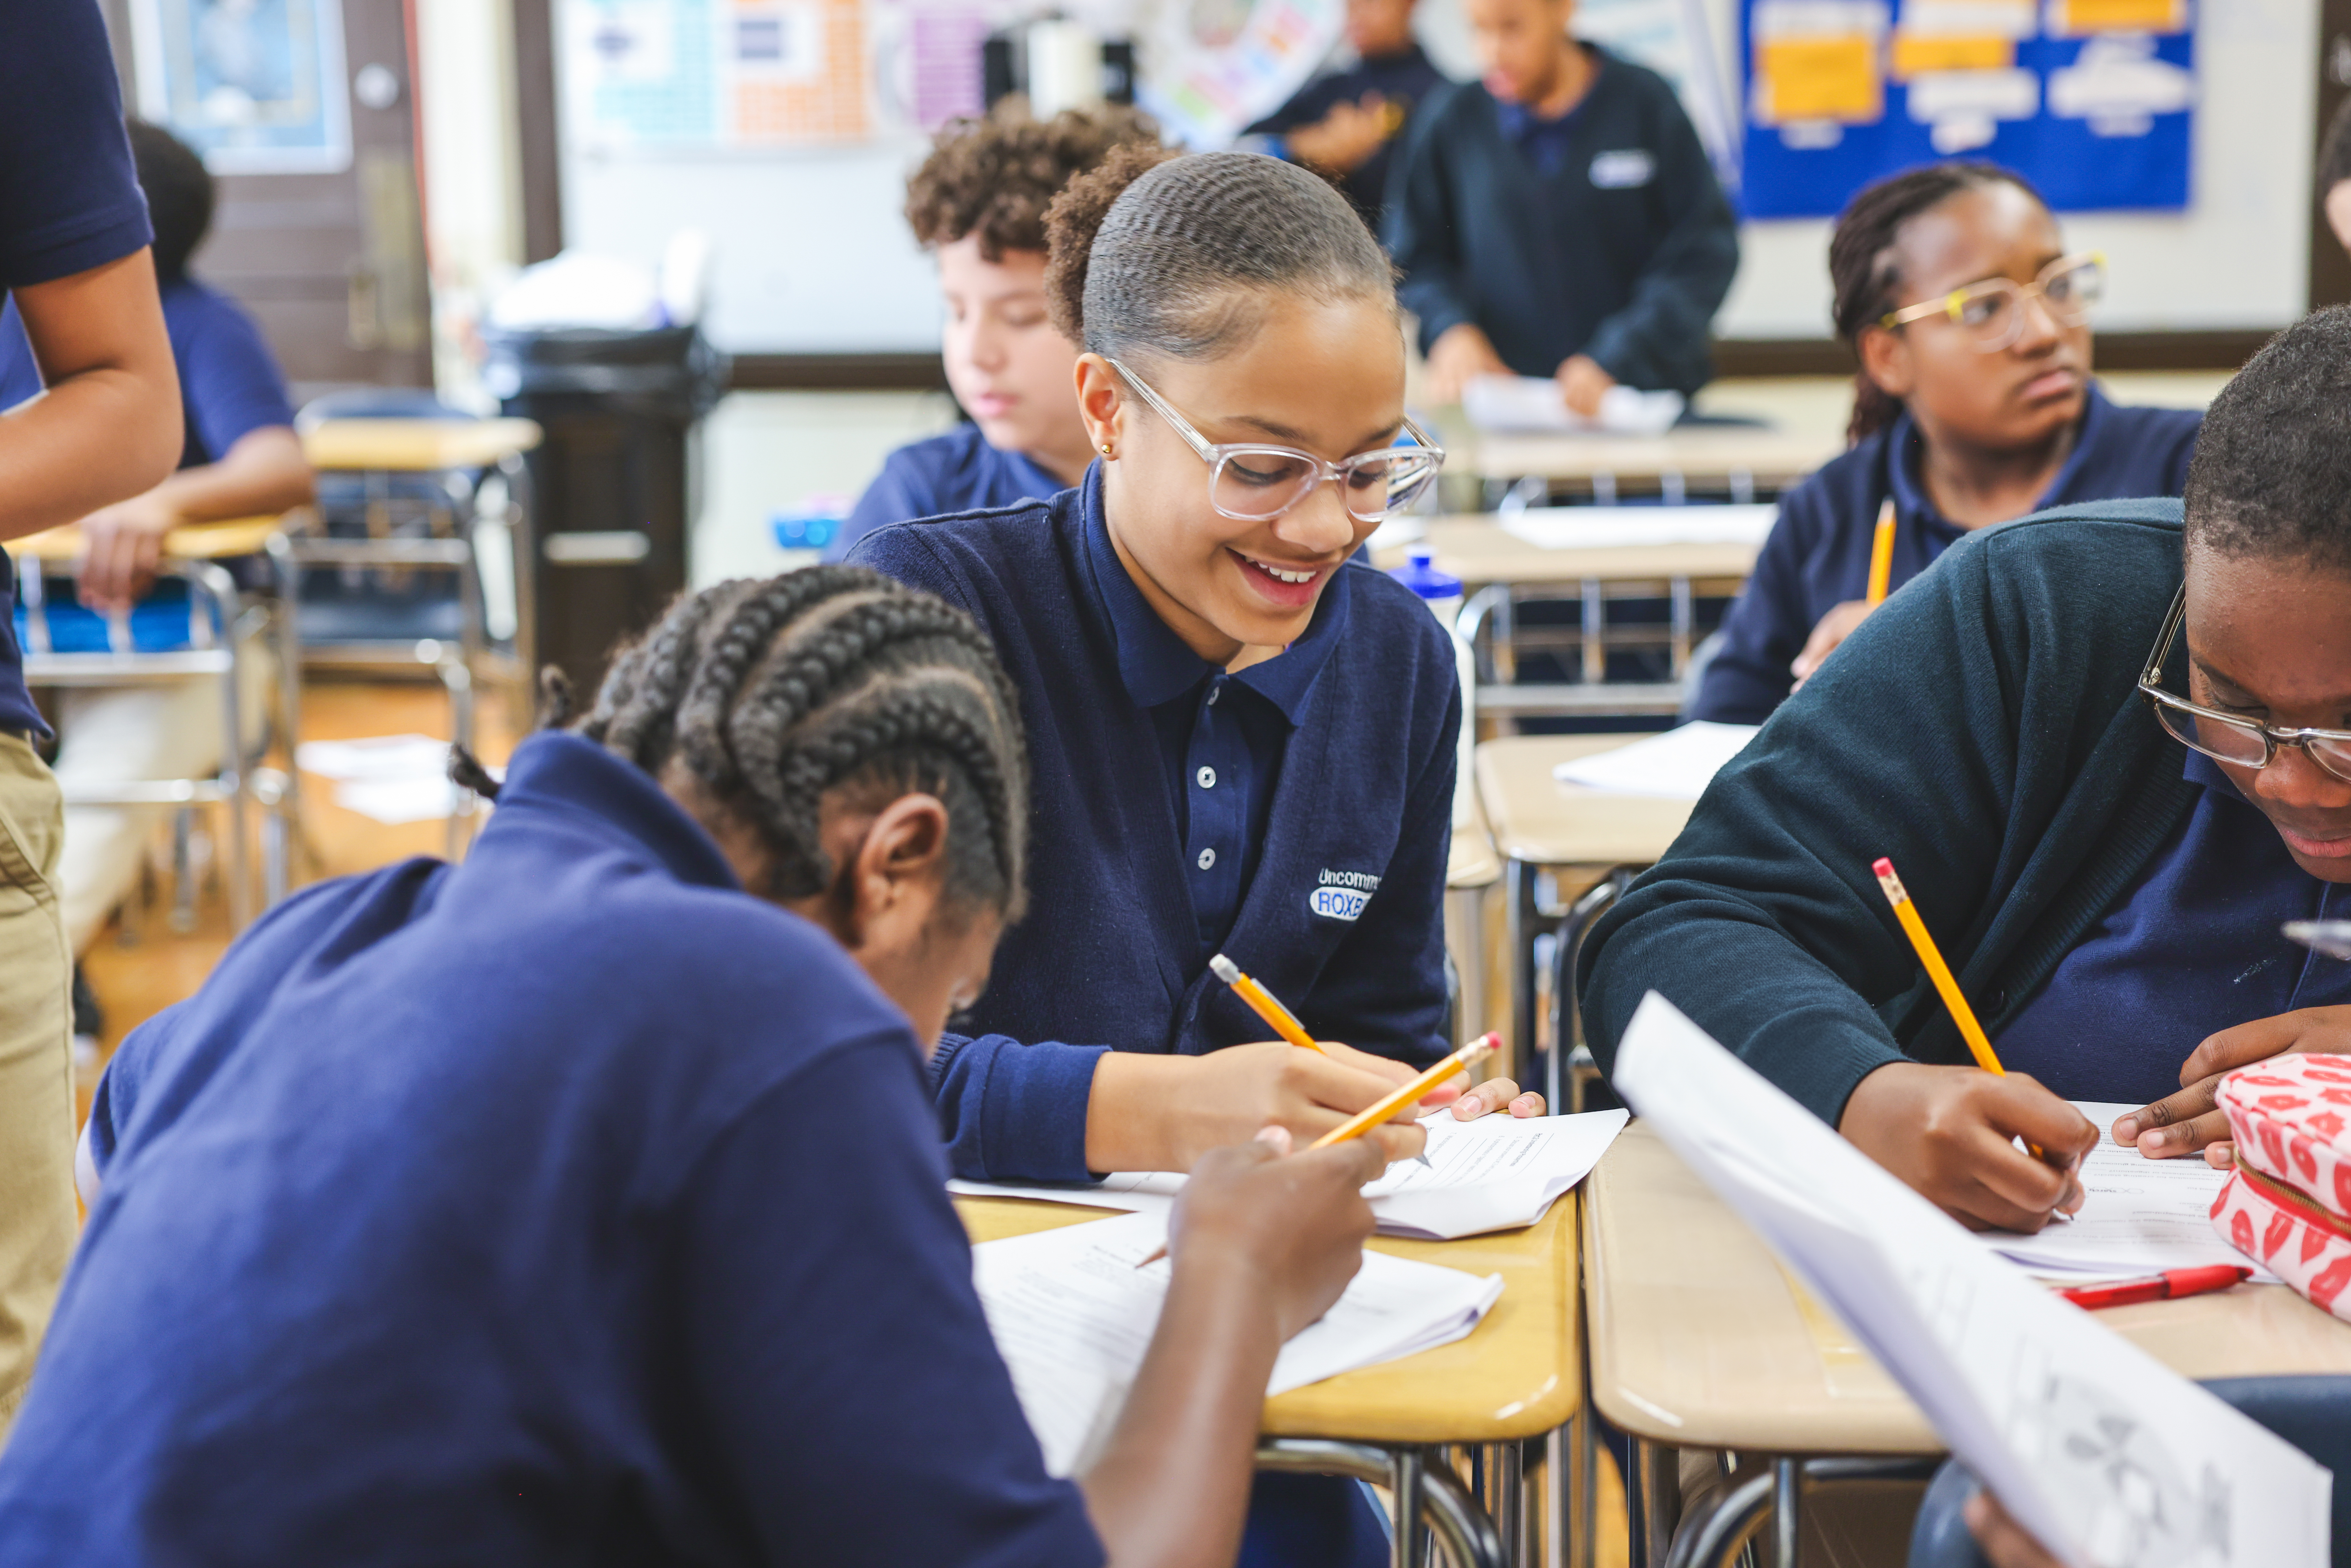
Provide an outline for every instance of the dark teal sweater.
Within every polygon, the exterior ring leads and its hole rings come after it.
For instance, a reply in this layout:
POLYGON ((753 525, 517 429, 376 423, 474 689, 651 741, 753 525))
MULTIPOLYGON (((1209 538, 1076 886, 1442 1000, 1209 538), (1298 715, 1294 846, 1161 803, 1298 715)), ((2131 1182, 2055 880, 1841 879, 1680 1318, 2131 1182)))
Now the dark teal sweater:
POLYGON ((1968 537, 1886 602, 1771 719, 1705 794, 1684 833, 1595 929, 1579 966, 1586 1030, 1604 1068, 1643 994, 1656 988, 1723 1043, 1833 1125, 1861 1077, 1892 1060, 1965 1062, 1965 1047, 1900 931, 1869 867, 1889 855, 1985 1027, 1994 1035, 2132 881, 2195 800, 2180 746, 2162 732, 2134 688, 2180 580, 2181 508, 2178 500, 2128 500, 2063 508, 1968 537))

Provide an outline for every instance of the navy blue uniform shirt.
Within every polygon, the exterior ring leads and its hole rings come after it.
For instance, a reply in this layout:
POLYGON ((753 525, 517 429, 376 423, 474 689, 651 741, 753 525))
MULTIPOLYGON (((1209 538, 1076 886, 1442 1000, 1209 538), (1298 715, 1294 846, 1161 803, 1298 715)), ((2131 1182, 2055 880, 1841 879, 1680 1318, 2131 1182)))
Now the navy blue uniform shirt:
MULTIPOLYGON (((97 0, 0 0, 0 293, 53 281, 118 261, 152 243, 147 207, 134 173, 123 121, 119 84, 97 0)), ((14 575, 0 569, 0 728, 44 737, 49 733, 26 686, 13 622, 14 575)), ((23 400, 0 398, 0 408, 23 400)))
MULTIPOLYGON (((1403 109, 1406 122, 1355 168, 1339 178, 1339 187, 1375 232, 1380 225, 1395 150, 1417 104, 1447 82, 1416 42, 1398 54, 1361 58, 1355 66, 1312 78, 1274 113, 1247 128, 1244 135, 1280 138, 1290 131, 1320 122, 1338 103, 1356 103, 1374 93, 1403 109)), ((1285 144, 1280 155, 1290 156, 1285 144)))
POLYGON ((2001 1028, 1995 1044, 2003 1063, 2065 1097, 2147 1103, 2179 1091, 2179 1070, 2199 1042, 2220 1030, 2303 1008, 2351 1003, 2351 965, 2296 946, 2279 933, 2286 920, 2345 919, 2351 889, 2314 877, 2298 866, 2265 815, 2241 795, 2212 759, 2188 751, 2183 776, 2201 792, 2137 881, 2062 959, 2043 987, 2001 1028))
MULTIPOLYGON (((1122 627, 1099 586, 1100 468, 1080 487, 1041 503, 877 529, 852 558, 967 610, 989 633, 1019 692, 1033 775, 1029 914, 1000 944, 988 989, 933 1059, 933 1079, 956 1172, 973 1177, 1083 1181, 1086 1113, 1095 1064, 1107 1048, 1191 1055, 1267 1037, 1266 1025, 1206 970, 1200 862, 1196 838, 1219 789, 1193 784, 1186 821, 1156 713, 1130 692, 1122 664, 1122 627)), ((1418 599, 1383 573, 1351 561, 1326 585, 1312 629, 1293 647, 1322 661, 1305 680, 1273 672, 1291 653, 1218 683, 1195 662, 1196 721, 1210 690, 1268 697, 1290 721, 1255 854, 1222 948, 1291 1008, 1313 1034, 1418 1064, 1441 1054, 1444 1006, 1442 909, 1460 695, 1450 643, 1418 599)))
POLYGON ((420 860, 308 889, 235 944, 200 993, 134 1033, 108 1071, 93 1125, 103 1185, 0 1473, 0 1563, 103 1567, 162 1562, 610 1563, 1097 1564, 1102 1556, 1076 1488, 1048 1477, 977 1302, 915 1042, 902 1014, 819 927, 742 892, 716 844, 642 772, 574 735, 538 735, 518 748, 496 810, 462 866, 420 860))
POLYGON ((1517 374, 1549 378, 1575 353, 1590 356, 1621 383, 1692 393, 1711 376, 1708 329, 1738 266, 1737 224, 1696 133, 1669 85, 1653 72, 1585 44, 1598 74, 1576 109, 1558 121, 1524 124, 1518 138, 1505 129, 1502 106, 1477 81, 1440 89, 1413 119, 1393 174, 1383 236, 1405 276, 1399 297, 1417 316, 1424 352, 1452 326, 1474 321, 1517 374), (1557 141, 1557 167, 1542 167, 1557 141))
MULTIPOLYGON (((237 440, 257 429, 293 425, 294 414, 283 374, 254 320, 236 301, 192 278, 184 277, 162 283, 159 293, 181 387, 185 431, 180 468, 220 461, 237 440)), ((13 300, 0 313, 0 407, 14 406, 41 391, 41 378, 13 300)))
MULTIPOLYGON (((1745 589, 1723 619, 1721 647, 1707 668, 1687 717, 1759 725, 1787 697, 1793 678, 1790 668, 1821 618, 1840 602, 1865 599, 1877 514, 1889 494, 1896 505, 1896 530, 1890 585, 1899 589, 1969 531, 1937 514, 1917 476, 1924 444, 1907 411, 1782 497, 1780 512, 1745 589)), ((2180 495, 2202 415, 2199 411, 2114 405, 2092 384, 2073 450, 2034 511, 2090 501, 2180 495)))
POLYGON ((1067 486, 1022 453, 998 450, 986 440, 976 423, 966 423, 951 432, 897 448, 859 499, 840 533, 824 552, 825 560, 841 561, 864 535, 885 524, 1006 506, 1050 497, 1067 486))

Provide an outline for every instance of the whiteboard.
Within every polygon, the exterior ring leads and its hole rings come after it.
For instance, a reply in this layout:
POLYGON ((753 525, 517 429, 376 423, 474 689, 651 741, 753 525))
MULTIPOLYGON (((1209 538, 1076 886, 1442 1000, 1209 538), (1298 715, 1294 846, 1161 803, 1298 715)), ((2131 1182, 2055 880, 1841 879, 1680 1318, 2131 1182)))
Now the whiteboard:
MULTIPOLYGON (((904 178, 925 153, 925 141, 912 135, 832 148, 751 152, 592 152, 566 142, 561 164, 567 244, 654 263, 672 232, 701 226, 716 242, 708 330, 719 346, 736 353, 862 353, 935 350, 942 318, 931 261, 913 243, 901 214, 904 178)), ((2113 267, 2100 327, 2115 330, 2264 329, 2286 325, 2305 308, 2317 0, 2207 0, 2198 44, 2205 92, 2196 117, 2190 206, 2184 214, 2080 214, 2065 222, 2070 244, 2106 251, 2113 267)), ((1826 219, 1745 225, 1740 269, 1717 329, 1726 338, 1821 338, 1830 335, 1826 219)), ((1476 68, 1456 0, 1421 0, 1416 25, 1442 68, 1464 76, 1476 68)), ((1719 60, 1729 60, 1735 39, 1731 0, 1704 0, 1719 60)))

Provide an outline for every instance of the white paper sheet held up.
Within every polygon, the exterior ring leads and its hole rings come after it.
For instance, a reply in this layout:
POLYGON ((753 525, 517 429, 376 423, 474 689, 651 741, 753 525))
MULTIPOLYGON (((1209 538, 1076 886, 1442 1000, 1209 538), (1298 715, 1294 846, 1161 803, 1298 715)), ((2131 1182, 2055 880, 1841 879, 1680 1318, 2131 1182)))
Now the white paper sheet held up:
POLYGON ((1760 727, 1695 720, 1645 740, 1554 766, 1555 781, 1621 794, 1696 801, 1715 776, 1753 739, 1760 727))
POLYGON ((1774 503, 1679 506, 1532 507, 1513 513, 1494 513, 1491 523, 1511 537, 1540 549, 1590 549, 1680 544, 1733 544, 1761 547, 1777 518, 1779 507, 1774 503))
MULTIPOLYGON (((1169 1262, 1135 1266, 1166 1239, 1164 1215, 1139 1214, 990 1242, 974 1248, 975 1281, 992 1334, 1052 1474, 1068 1476, 1090 1464, 1112 1429, 1151 1340, 1170 1280, 1169 1262)), ((1280 1352, 1268 1388, 1270 1396, 1453 1342, 1469 1333, 1502 1292, 1503 1280, 1365 1251, 1361 1270, 1324 1317, 1294 1335, 1280 1352)))
MULTIPOLYGON (((1420 1120, 1428 1134, 1426 1166, 1412 1161, 1396 1162, 1364 1189, 1383 1234, 1428 1239, 1449 1239, 1532 1224, 1588 1174, 1629 1119, 1622 1109, 1572 1115, 1520 1119, 1498 1114, 1462 1124, 1442 1110, 1420 1120)), ((1181 1173, 1117 1173, 1094 1186, 1071 1186, 949 1181, 949 1191, 967 1196, 1010 1197, 1165 1214, 1186 1179, 1181 1173)))
POLYGON ((2276 1278, 2230 1245, 2212 1227, 2209 1212, 2229 1174, 2193 1157, 2152 1161, 2111 1139, 2114 1120, 2140 1107, 2117 1103, 2074 1102, 2099 1130, 2102 1141, 2085 1159, 2081 1173, 2085 1202, 2072 1222, 2054 1222, 2035 1236, 1985 1232, 1980 1240, 1993 1250, 2034 1272, 2120 1276, 2222 1264, 2252 1267, 2259 1282, 2276 1278))
POLYGON ((2167 1568, 2173 1564, 2262 1563, 2265 1568, 2320 1568, 2328 1562, 2330 1476, 2300 1452, 1990 1254, 1962 1228, 1716 1043, 1655 992, 1644 1001, 1621 1043, 1613 1083, 1669 1145, 1841 1319, 1919 1406, 1946 1442, 2062 1560, 2089 1568, 2167 1568))
POLYGON ((1660 435, 1679 419, 1687 404, 1681 394, 1670 391, 1645 392, 1620 385, 1604 393, 1597 417, 1584 417, 1568 410, 1557 381, 1548 378, 1489 375, 1472 379, 1464 389, 1461 406, 1471 423, 1481 430, 1501 433, 1584 433, 1648 436, 1660 435))

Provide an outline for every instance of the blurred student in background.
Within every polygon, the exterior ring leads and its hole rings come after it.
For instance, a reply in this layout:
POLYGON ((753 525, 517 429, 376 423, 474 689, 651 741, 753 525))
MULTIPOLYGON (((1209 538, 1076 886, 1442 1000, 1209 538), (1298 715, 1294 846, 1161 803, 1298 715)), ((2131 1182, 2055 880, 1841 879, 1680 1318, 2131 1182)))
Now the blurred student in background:
MULTIPOLYGON (((119 85, 99 11, 92 0, 0 0, 0 288, 28 342, 40 379, 20 396, 0 400, 0 539, 13 539, 69 521, 152 485, 167 474, 180 442, 175 379, 148 247, 152 234, 123 133, 119 85)), ((26 686, 11 618, 13 577, 0 570, 0 1438, 22 1396, 76 1234, 71 1177, 73 1113, 68 1051, 70 961, 59 924, 54 881, 63 825, 60 789, 33 746, 49 733, 26 686)))
POLYGON ((1692 393, 1712 375, 1708 332, 1738 265, 1736 222, 1697 135, 1669 85, 1654 73, 1570 36, 1573 0, 1463 0, 1484 78, 1438 91, 1413 120, 1393 182, 1384 238, 1406 277, 1399 294, 1417 318, 1432 398, 1453 402, 1468 381, 1489 373, 1557 378, 1569 408, 1590 416, 1613 385, 1692 393))
POLYGON ((936 253, 946 314, 942 347, 947 382, 969 422, 945 434, 911 444, 892 454, 825 553, 837 561, 865 534, 887 523, 1044 498, 1079 482, 1093 455, 1076 403, 1073 377, 1077 351, 1048 319, 1044 286, 1046 208, 1070 178, 1098 164, 1112 148, 1129 142, 1157 144, 1155 127, 1134 110, 1107 107, 1062 112, 1041 123, 1017 109, 946 126, 909 183, 904 212, 918 241, 936 253))
POLYGON ((1970 530, 2061 505, 2100 499, 2180 495, 2202 416, 2199 411, 2116 406, 2093 382, 2090 313, 2104 289, 2105 263, 2097 255, 2067 251, 2056 219, 2023 177, 1989 163, 1948 162, 1896 175, 1861 191, 1840 216, 1829 247, 1836 329, 1859 357, 1851 447, 1788 494, 1746 589, 1725 619, 1719 652, 1706 667, 1689 717, 1760 724, 1872 611, 1865 598, 1877 517, 1890 500, 1896 523, 1890 585, 1898 589, 1970 530))
POLYGON ((1265 138, 1261 149, 1330 174, 1375 233, 1380 227, 1395 149, 1416 106, 1447 82, 1413 36, 1412 21, 1416 0, 1348 0, 1344 16, 1345 37, 1357 57, 1353 67, 1315 78, 1273 114, 1249 126, 1245 135, 1265 138))

